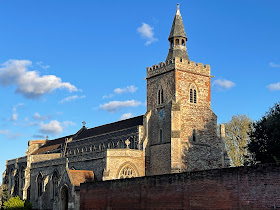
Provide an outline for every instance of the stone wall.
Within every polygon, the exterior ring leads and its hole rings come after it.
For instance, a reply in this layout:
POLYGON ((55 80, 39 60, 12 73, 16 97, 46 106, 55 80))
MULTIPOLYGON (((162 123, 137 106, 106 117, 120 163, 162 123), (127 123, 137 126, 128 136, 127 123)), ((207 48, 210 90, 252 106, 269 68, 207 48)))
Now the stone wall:
POLYGON ((114 180, 102 182, 85 183, 81 185, 80 194, 80 209, 175 209, 272 209, 280 206, 280 166, 274 165, 259 165, 251 167, 243 167, 219 169, 173 174, 134 178, 135 179, 114 180))

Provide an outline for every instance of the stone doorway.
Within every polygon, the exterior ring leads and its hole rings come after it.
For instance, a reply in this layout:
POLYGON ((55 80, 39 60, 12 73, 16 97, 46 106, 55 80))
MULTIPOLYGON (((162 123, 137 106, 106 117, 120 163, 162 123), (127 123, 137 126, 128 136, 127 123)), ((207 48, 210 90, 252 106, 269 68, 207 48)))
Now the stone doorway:
POLYGON ((69 201, 68 187, 65 185, 64 185, 61 190, 61 210, 68 210, 68 199, 69 201))

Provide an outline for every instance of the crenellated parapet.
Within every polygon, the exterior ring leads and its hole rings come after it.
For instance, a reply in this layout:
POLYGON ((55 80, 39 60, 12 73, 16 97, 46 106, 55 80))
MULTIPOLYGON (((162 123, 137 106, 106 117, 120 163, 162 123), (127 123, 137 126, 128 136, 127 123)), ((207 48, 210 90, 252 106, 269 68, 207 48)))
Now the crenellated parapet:
POLYGON ((174 70, 179 70, 186 71, 191 73, 198 74, 210 77, 210 65, 203 65, 202 63, 198 63, 177 57, 174 58, 166 61, 167 62, 162 62, 158 64, 156 64, 150 67, 147 67, 147 79, 157 75, 161 74, 174 70))

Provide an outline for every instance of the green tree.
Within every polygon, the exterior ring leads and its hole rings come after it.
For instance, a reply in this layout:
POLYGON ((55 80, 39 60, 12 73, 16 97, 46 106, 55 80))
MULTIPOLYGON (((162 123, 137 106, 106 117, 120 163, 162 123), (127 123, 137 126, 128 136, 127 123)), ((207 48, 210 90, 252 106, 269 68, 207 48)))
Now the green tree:
POLYGON ((3 205, 3 203, 11 198, 11 196, 8 190, 8 186, 4 184, 3 183, 0 187, 0 200, 2 203, 3 205))
POLYGON ((17 197, 13 197, 9 199, 10 200, 4 202, 3 209, 6 210, 28 210, 32 209, 32 205, 29 201, 23 200, 21 200, 19 196, 15 196, 17 197))
POLYGON ((244 164, 246 160, 246 156, 248 156, 247 145, 249 141, 249 132, 251 131, 252 125, 252 121, 248 116, 244 115, 234 115, 230 121, 226 123, 225 124, 225 145, 228 155, 231 160, 231 165, 234 166, 240 166, 244 164))
POLYGON ((248 145, 248 149, 252 155, 254 163, 280 163, 280 106, 280 101, 271 108, 269 110, 262 118, 253 124, 253 128, 250 134, 250 142, 248 145))

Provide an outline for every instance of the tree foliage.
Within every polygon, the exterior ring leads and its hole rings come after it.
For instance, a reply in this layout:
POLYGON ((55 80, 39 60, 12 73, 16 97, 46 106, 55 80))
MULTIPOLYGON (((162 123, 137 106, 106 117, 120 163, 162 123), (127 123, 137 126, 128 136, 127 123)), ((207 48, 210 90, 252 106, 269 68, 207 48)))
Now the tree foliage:
POLYGON ((29 201, 23 200, 21 200, 19 196, 15 196, 17 197, 13 197, 9 199, 10 200, 4 202, 3 209, 6 210, 28 210, 32 209, 32 205, 29 201))
POLYGON ((239 166, 243 165, 246 160, 246 156, 248 155, 247 146, 247 145, 249 141, 249 132, 251 131, 252 125, 252 121, 248 116, 244 115, 234 115, 230 121, 226 123, 225 124, 225 145, 228 155, 231 160, 231 165, 234 166, 239 166))
POLYGON ((8 186, 4 184, 3 183, 0 187, 0 195, 1 199, 0 199, 2 202, 2 203, 10 199, 11 197, 11 196, 8 190, 8 186))
POLYGON ((271 108, 269 110, 262 118, 253 124, 253 128, 250 134, 251 141, 248 145, 248 149, 253 156, 254 162, 261 163, 278 163, 279 165, 280 159, 280 105, 280 101, 271 108))

